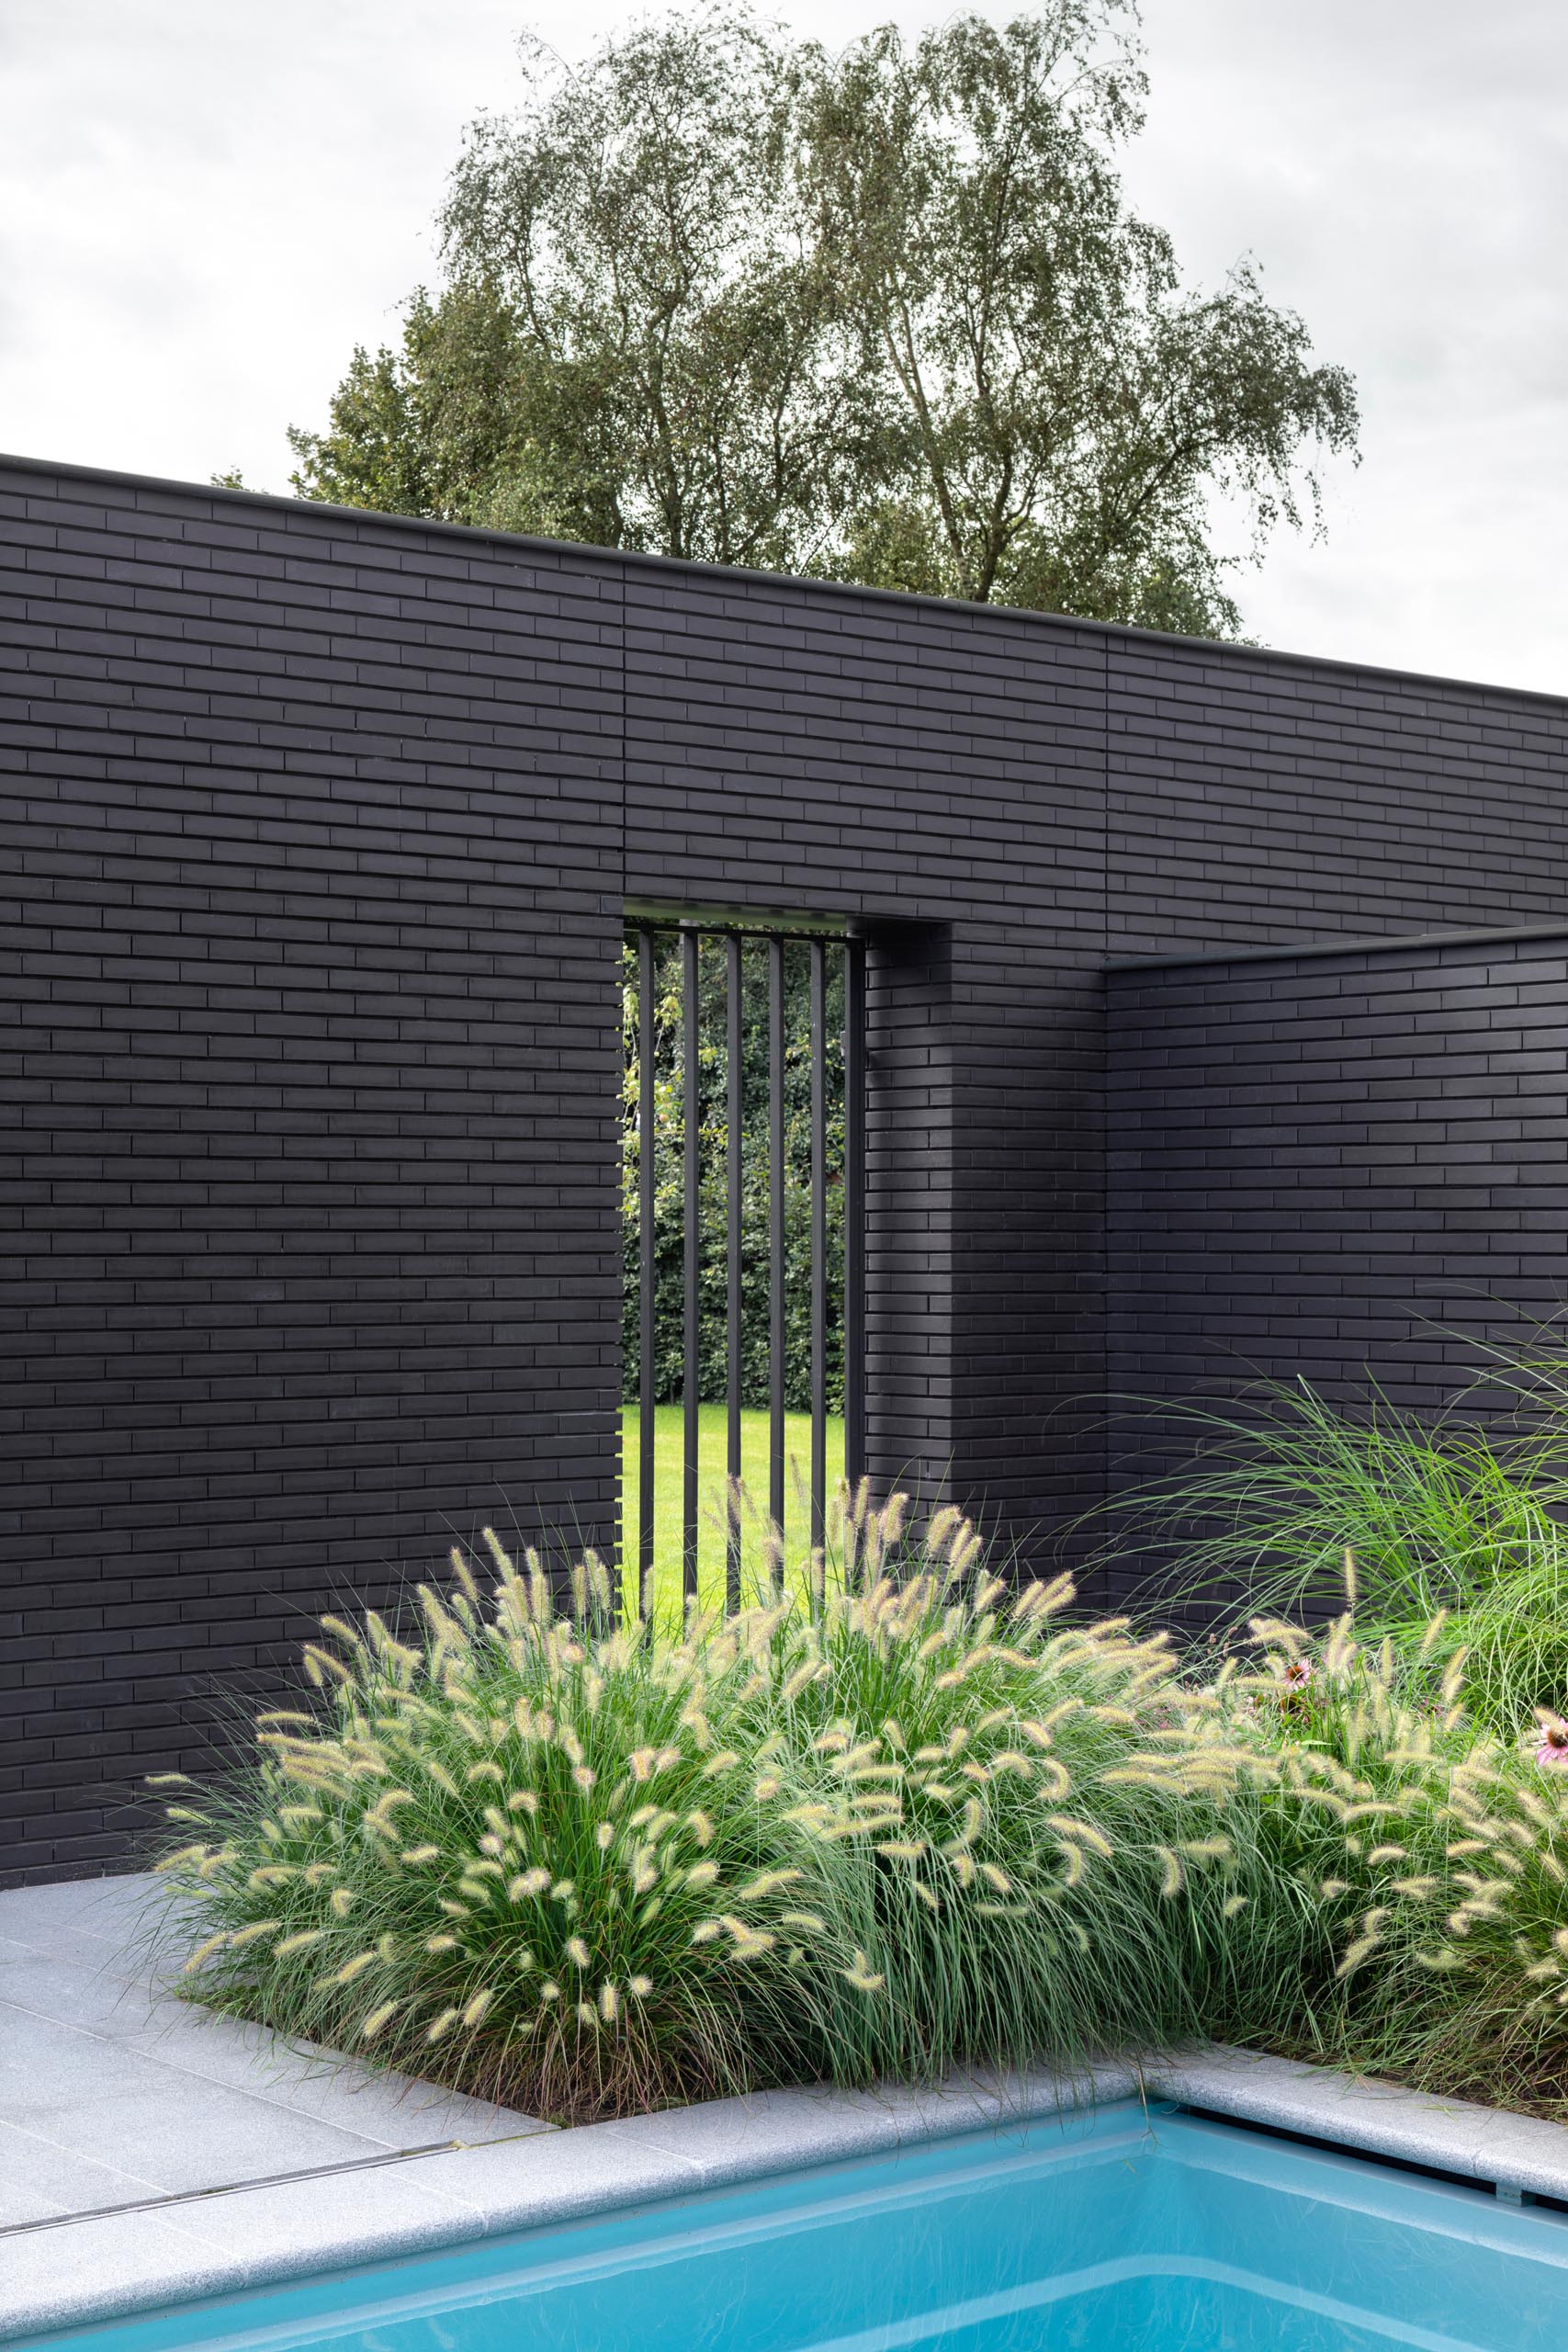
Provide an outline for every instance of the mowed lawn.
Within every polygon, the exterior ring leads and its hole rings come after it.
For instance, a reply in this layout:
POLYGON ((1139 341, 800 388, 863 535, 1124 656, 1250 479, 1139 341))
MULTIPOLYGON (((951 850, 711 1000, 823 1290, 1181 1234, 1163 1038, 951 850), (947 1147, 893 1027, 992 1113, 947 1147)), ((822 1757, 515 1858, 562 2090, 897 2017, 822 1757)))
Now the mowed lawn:
MULTIPOLYGON (((665 1623, 679 1623, 682 1611, 683 1409, 675 1405, 655 1408, 655 1614, 665 1623)), ((725 1503, 728 1449, 727 1408, 716 1403, 699 1408, 699 1595, 705 1605, 721 1605, 725 1588, 725 1503)), ((786 1468, 784 1529, 791 1566, 808 1548, 807 1513, 801 1489, 809 1489, 810 1416, 793 1412, 785 1418, 786 1468)), ((635 1577, 638 1550, 638 1472, 641 1415, 637 1406, 623 1409, 622 1448, 623 1560, 635 1577)), ((769 1483, 769 1415, 750 1409, 741 1416, 741 1478, 753 1503, 766 1514, 769 1483)), ((843 1472, 843 1422, 831 1415, 827 1420, 827 1490, 830 1498, 843 1472)), ((745 1545, 750 1566, 756 1564, 755 1520, 745 1545)))

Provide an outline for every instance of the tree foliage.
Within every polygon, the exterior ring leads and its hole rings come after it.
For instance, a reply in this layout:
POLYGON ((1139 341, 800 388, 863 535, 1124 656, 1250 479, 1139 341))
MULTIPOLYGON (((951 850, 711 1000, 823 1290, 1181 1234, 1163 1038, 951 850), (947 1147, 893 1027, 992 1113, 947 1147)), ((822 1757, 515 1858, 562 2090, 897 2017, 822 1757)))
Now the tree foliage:
POLYGON ((1314 359, 1303 320, 1266 301, 1255 265, 1244 262, 1215 292, 1185 287, 1168 235, 1131 212, 1115 166, 1116 150, 1140 128, 1145 85, 1127 0, 1047 0, 1003 27, 963 15, 913 40, 885 26, 834 54, 717 6, 635 27, 570 70, 533 40, 522 44, 527 99, 514 118, 482 117, 469 130, 440 216, 445 284, 411 299, 400 350, 356 351, 323 435, 292 432, 302 494, 601 544, 1223 635, 1241 627, 1212 518, 1216 496, 1248 516, 1253 560, 1276 526, 1317 519, 1321 455, 1354 452, 1358 412, 1350 377, 1314 359))

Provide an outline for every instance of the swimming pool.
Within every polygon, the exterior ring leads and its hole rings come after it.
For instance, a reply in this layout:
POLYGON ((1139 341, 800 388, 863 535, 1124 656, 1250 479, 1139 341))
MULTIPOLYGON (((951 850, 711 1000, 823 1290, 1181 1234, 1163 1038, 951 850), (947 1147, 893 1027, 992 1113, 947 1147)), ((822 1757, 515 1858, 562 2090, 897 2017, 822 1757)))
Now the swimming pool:
POLYGON ((1505 2205, 1485 2189, 1454 2186, 1183 2114, 1128 2102, 719 2192, 46 2339, 62 2352, 173 2352, 186 2346, 241 2352, 1351 2352, 1393 2345, 1443 2352, 1529 2352, 1560 2343, 1568 2324, 1568 2215, 1505 2205))

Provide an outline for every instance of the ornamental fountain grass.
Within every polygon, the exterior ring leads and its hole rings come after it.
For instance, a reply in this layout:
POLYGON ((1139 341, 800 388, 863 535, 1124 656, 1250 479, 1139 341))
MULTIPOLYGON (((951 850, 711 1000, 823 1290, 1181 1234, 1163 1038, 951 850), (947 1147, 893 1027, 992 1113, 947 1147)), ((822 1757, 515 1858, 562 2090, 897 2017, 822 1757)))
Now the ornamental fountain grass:
POLYGON ((1348 1405, 1327 1398, 1303 1379, 1259 1385, 1231 1403, 1160 1403, 1149 1412, 1190 1442, 1189 1456, 1164 1479, 1122 1492, 1093 1515, 1108 1531, 1095 1565, 1147 1588, 1152 1602, 1170 1613, 1205 1614, 1238 1628, 1258 1611, 1295 1620, 1331 1614, 1347 1547, 1357 1560, 1359 1630, 1391 1637, 1404 1658, 1424 1657, 1434 1680, 1462 1652, 1467 1703, 1475 1719, 1509 1736, 1537 1703, 1558 1704, 1568 1681, 1568 1354, 1543 1340, 1531 1350, 1490 1349, 1489 1387, 1514 1395, 1516 1410, 1483 1426, 1461 1417, 1467 1390, 1433 1423, 1394 1404, 1373 1385, 1348 1405), (1426 1630, 1440 1611, 1443 1622, 1434 1643, 1426 1630), (1166 1565, 1146 1582, 1151 1558, 1166 1565))
POLYGON ((786 1579, 777 1539, 763 1544, 752 1601, 733 1618, 693 1611, 679 1637, 615 1619, 609 1572, 591 1556, 560 1608, 536 1559, 515 1565, 491 1536, 484 1583, 457 1554, 448 1589, 422 1588, 416 1622, 330 1620, 305 1655, 310 1703, 260 1719, 254 1759, 231 1780, 176 1796, 163 1883, 189 1942, 188 1996, 320 2043, 562 2120, 589 2120, 766 2084, 928 2079, 954 2065, 1061 2064, 1210 2036, 1391 2069, 1436 2087, 1491 2087, 1549 2112, 1568 2109, 1568 1775, 1555 1768, 1555 1717, 1508 1740, 1470 1726, 1440 1618, 1423 1650, 1359 1645, 1348 1615, 1317 1645, 1285 1621, 1258 1621, 1233 1653, 1193 1668, 1165 1637, 1077 1615, 1067 1580, 1010 1588, 987 1567, 976 1532, 953 1510, 909 1534, 901 1497, 874 1513, 863 1491, 837 1504, 829 1545, 786 1579))

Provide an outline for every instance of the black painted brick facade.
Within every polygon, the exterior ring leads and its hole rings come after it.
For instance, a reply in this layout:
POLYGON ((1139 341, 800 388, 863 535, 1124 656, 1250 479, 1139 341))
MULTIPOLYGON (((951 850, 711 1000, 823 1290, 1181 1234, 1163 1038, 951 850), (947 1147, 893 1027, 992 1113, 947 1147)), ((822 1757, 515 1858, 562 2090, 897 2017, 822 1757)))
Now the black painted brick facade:
MULTIPOLYGON (((1303 1378, 1341 1399, 1362 1395, 1369 1368, 1394 1402, 1431 1414, 1452 1403, 1484 1367, 1487 1340, 1518 1341, 1568 1307, 1568 925, 1562 934, 1127 970, 1110 975, 1110 1374, 1112 1391, 1131 1397, 1223 1393, 1258 1379, 1303 1378)), ((1129 1447, 1123 1424, 1112 1457, 1147 1473, 1149 1439, 1129 1447)))
POLYGON ((0 462, 0 769, 5 782, 6 1164, 6 1426, 13 1479, 4 1525, 0 1874, 102 1867, 125 1849, 123 1793, 141 1772, 190 1758, 212 1689, 262 1682, 321 1606, 349 1592, 378 1600, 485 1518, 604 1532, 613 1519, 617 1356, 616 962, 625 898, 842 914, 871 930, 871 1426, 873 1466, 951 1488, 1024 1536, 1093 1500, 1103 1475, 1096 1402, 1106 1383, 1103 961, 1111 954, 1392 933, 1556 915, 1568 880, 1563 704, 1022 616, 562 548, 297 503, 0 462))

